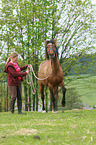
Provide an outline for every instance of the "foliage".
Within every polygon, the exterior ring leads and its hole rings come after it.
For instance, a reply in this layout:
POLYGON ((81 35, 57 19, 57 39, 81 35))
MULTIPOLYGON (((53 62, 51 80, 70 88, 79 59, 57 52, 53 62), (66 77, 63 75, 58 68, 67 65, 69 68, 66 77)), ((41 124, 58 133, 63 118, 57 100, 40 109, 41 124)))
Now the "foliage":
POLYGON ((74 89, 76 88, 69 88, 68 90, 67 88, 66 97, 66 105, 65 109, 69 110, 73 109, 77 109, 75 108, 80 109, 82 108, 82 105, 79 105, 82 103, 81 98, 81 96, 79 96, 76 90, 74 89))
POLYGON ((96 62, 95 64, 96 60, 96 53, 92 54, 90 56, 90 54, 82 56, 78 59, 73 67, 74 68, 71 68, 70 72, 67 74, 69 75, 72 74, 70 75, 75 74, 73 75, 77 74, 75 75, 84 74, 88 74, 95 75, 96 73, 96 62))
POLYGON ((20 55, 24 62, 22 63, 29 61, 29 57, 31 62, 33 61, 33 56, 35 53, 38 57, 39 61, 44 58, 44 49, 43 51, 44 43, 44 39, 57 37, 58 43, 59 53, 60 63, 62 63, 64 58, 71 56, 75 53, 79 53, 80 55, 82 51, 85 52, 91 51, 94 49, 95 31, 94 32, 95 27, 94 12, 94 8, 91 3, 90 0, 85 0, 83 1, 79 0, 77 3, 77 0, 71 1, 73 0, 58 0, 42 1, 42 2, 38 0, 36 1, 30 1, 24 0, 24 2, 20 0, 16 1, 4 0, 2 0, 1 15, 1 32, 2 32, 0 36, 1 42, 1 49, 2 53, 1 58, 6 60, 8 56, 7 55, 12 51, 17 51, 20 55), (2 52, 5 49, 7 53, 2 52))
POLYGON ((61 5, 59 13, 61 14, 61 19, 59 19, 60 23, 59 31, 57 32, 57 36, 59 40, 58 39, 59 45, 58 43, 59 48, 60 60, 61 64, 63 62, 63 58, 73 57, 71 56, 74 54, 79 54, 86 53, 90 52, 90 53, 95 51, 95 43, 94 43, 96 38, 95 37, 95 19, 94 10, 95 10, 92 5, 90 0, 83 0, 85 1, 79 0, 77 3, 77 0, 71 1, 73 0, 61 0, 61 5))
POLYGON ((64 76, 70 75, 74 75, 87 74, 95 75, 96 73, 96 62, 95 64, 96 60, 96 53, 92 54, 84 54, 80 56, 74 55, 73 56, 73 57, 64 59, 64 62, 62 63, 62 67, 64 74, 64 76))
POLYGON ((0 113, 0 118, 2 118, 0 121, 0 144, 3 145, 18 145, 25 144, 32 145, 30 144, 39 145, 55 145, 53 144, 60 145, 66 144, 75 145, 82 145, 90 144, 95 145, 96 143, 96 128, 94 127, 96 124, 96 110, 92 110, 88 111, 87 110, 83 110, 81 111, 67 111, 55 113, 55 114, 50 112, 45 114, 40 112, 27 112, 27 115, 18 115, 16 111, 14 115, 13 115, 9 113, 0 113))
MULTIPOLYGON (((8 54, 12 51, 17 51, 21 56, 24 62, 29 61, 29 57, 31 62, 32 60, 32 56, 33 58, 35 54, 38 56, 42 58, 41 53, 43 52, 38 50, 41 49, 42 51, 42 41, 43 43, 45 38, 46 40, 48 31, 50 31, 52 26, 53 13, 53 9, 56 9, 56 4, 52 1, 44 1, 40 2, 39 0, 35 1, 30 1, 24 0, 24 2, 20 0, 18 2, 7 0, 6 2, 2 0, 1 17, 1 25, 2 31, 1 38, 2 42, 6 45, 2 45, 2 49, 6 49, 8 54)), ((7 57, 5 53, 5 56, 3 52, 2 51, 2 55, 5 57, 3 58, 7 57)))

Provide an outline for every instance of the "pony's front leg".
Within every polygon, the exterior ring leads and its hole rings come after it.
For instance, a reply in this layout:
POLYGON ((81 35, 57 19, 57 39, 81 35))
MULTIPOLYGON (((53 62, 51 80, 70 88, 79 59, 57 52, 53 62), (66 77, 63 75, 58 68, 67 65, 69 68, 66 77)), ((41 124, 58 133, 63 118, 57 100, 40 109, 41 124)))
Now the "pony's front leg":
POLYGON ((55 97, 53 93, 52 93, 51 97, 52 103, 52 112, 55 112, 56 111, 55 104, 55 97))
POLYGON ((42 85, 40 85, 41 98, 42 102, 42 111, 45 112, 45 108, 44 101, 44 86, 42 85))
POLYGON ((52 105, 52 112, 55 113, 56 113, 55 98, 56 88, 53 89, 52 87, 49 87, 51 95, 52 105))

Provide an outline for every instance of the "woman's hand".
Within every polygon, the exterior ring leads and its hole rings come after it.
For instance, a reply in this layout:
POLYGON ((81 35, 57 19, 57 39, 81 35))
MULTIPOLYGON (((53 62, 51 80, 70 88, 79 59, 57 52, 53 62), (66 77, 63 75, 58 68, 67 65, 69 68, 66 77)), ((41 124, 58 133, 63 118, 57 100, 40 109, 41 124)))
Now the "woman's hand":
POLYGON ((28 75, 29 71, 29 70, 27 70, 26 72, 28 75))
POLYGON ((28 64, 28 69, 31 65, 32 64, 28 64))

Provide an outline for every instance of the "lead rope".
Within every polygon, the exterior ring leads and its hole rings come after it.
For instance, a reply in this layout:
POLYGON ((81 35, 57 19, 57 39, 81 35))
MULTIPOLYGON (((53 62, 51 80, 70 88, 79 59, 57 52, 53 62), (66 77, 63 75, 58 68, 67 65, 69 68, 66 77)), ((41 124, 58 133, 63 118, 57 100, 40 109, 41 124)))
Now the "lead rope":
MULTIPOLYGON (((34 77, 39 80, 45 80, 46 79, 51 75, 52 71, 52 67, 51 66, 51 70, 48 76, 42 79, 43 78, 39 78, 35 75, 32 65, 30 65, 30 72, 27 76, 26 74, 26 80, 29 85, 30 83, 31 89, 33 94, 35 94, 36 90, 35 92, 35 88, 32 77, 32 72, 34 76, 34 77), (29 78, 28 79, 28 77, 29 77, 29 78), (28 82, 28 80, 29 80, 29 81, 28 82)), ((28 71, 28 66, 27 69, 28 71)))
MULTIPOLYGON (((31 90, 34 95, 35 93, 35 86, 34 86, 32 74, 31 69, 30 70, 30 74, 28 74, 26 75, 26 79, 27 83, 31 86, 31 90)), ((28 68, 27 69, 28 71, 28 68)))

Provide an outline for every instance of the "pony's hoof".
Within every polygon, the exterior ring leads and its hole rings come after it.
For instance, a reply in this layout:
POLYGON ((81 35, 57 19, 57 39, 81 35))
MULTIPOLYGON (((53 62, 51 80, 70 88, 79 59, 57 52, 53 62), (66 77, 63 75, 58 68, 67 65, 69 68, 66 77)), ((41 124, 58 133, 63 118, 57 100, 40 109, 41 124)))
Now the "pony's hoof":
POLYGON ((66 103, 61 102, 61 106, 64 107, 65 107, 65 105, 66 103))
POLYGON ((65 104, 61 104, 62 107, 65 107, 65 104))
POLYGON ((52 111, 52 113, 57 113, 57 111, 52 111))
POLYGON ((43 109, 42 113, 46 113, 45 109, 44 111, 43 109))

